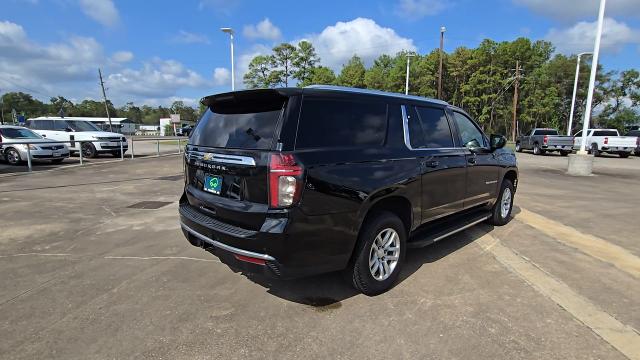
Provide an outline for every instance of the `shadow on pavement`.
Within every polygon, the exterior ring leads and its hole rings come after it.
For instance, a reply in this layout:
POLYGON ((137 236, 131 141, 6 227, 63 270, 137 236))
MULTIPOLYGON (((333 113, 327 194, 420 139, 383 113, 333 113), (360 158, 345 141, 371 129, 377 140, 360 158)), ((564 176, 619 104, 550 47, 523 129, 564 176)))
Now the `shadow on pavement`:
MULTIPOLYGON (((268 293, 288 301, 311 306, 318 311, 325 311, 341 307, 341 301, 361 294, 353 288, 342 272, 335 272, 315 276, 291 280, 274 279, 260 275, 241 273, 253 282, 266 288, 268 293)), ((463 232, 423 248, 411 249, 407 252, 404 266, 400 274, 398 284, 410 277, 425 264, 433 263, 453 253, 474 242, 478 238, 469 232, 463 232)), ((473 233, 483 235, 492 230, 494 226, 485 225, 477 227, 481 230, 473 233)))

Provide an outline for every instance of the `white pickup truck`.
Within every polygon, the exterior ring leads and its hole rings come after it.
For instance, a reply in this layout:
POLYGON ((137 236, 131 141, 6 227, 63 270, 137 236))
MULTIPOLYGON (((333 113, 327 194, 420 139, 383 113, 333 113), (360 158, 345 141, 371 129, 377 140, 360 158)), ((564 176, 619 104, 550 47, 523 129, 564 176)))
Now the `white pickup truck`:
MULTIPOLYGON (((618 154, 621 158, 627 158, 636 149, 638 142, 638 138, 630 136, 620 136, 618 130, 614 129, 588 129, 586 141, 586 149, 595 156, 598 156, 602 153, 618 154)), ((580 131, 574 135, 574 148, 579 150, 582 140, 582 131, 580 131)))

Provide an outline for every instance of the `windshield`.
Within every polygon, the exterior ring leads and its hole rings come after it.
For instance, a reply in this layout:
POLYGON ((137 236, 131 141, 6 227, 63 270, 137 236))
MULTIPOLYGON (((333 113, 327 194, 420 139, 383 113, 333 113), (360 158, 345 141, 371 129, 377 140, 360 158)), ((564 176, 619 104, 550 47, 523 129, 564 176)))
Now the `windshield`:
POLYGON ((218 114, 210 109, 206 111, 194 130, 191 139, 192 144, 201 146, 214 147, 248 149, 258 149, 262 150, 271 148, 277 123, 281 113, 281 109, 261 112, 233 113, 218 114))
POLYGON ((30 130, 22 128, 4 128, 0 129, 0 133, 3 137, 13 139, 41 139, 41 136, 37 134, 30 130))
POLYGON ((75 131, 102 131, 101 129, 92 123, 88 121, 74 120, 66 120, 66 121, 70 128, 74 130, 75 131))
POLYGON ((558 135, 558 131, 556 130, 549 129, 546 129, 542 130, 535 130, 534 136, 535 135, 558 135))

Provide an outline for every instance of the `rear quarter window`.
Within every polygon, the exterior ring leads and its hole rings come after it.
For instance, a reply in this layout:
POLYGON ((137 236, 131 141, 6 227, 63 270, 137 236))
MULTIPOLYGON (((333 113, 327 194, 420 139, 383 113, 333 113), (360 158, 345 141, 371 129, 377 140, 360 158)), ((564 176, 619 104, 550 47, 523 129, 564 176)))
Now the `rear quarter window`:
POLYGON ((344 147, 383 146, 386 137, 387 125, 387 104, 383 102, 369 101, 356 101, 337 99, 328 99, 308 97, 303 100, 296 141, 296 149, 344 147))

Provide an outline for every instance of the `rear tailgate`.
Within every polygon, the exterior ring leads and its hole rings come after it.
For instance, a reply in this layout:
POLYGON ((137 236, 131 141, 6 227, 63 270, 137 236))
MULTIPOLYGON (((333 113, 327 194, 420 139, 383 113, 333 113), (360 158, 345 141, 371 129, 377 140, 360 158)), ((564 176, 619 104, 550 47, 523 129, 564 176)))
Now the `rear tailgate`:
POLYGON ((613 137, 608 137, 608 143, 604 146, 613 147, 627 147, 629 148, 636 147, 636 137, 624 136, 617 136, 613 137))
POLYGON ((245 229, 259 230, 264 222, 269 205, 268 181, 270 153, 276 148, 279 129, 288 98, 274 90, 258 90, 231 93, 205 99, 204 102, 210 106, 194 129, 189 140, 186 157, 186 193, 189 204, 205 215, 245 229))
POLYGON ((565 136, 555 135, 557 136, 550 135, 552 136, 548 136, 548 140, 547 144, 549 145, 558 146, 564 146, 571 147, 573 144, 573 137, 571 136, 565 136))

